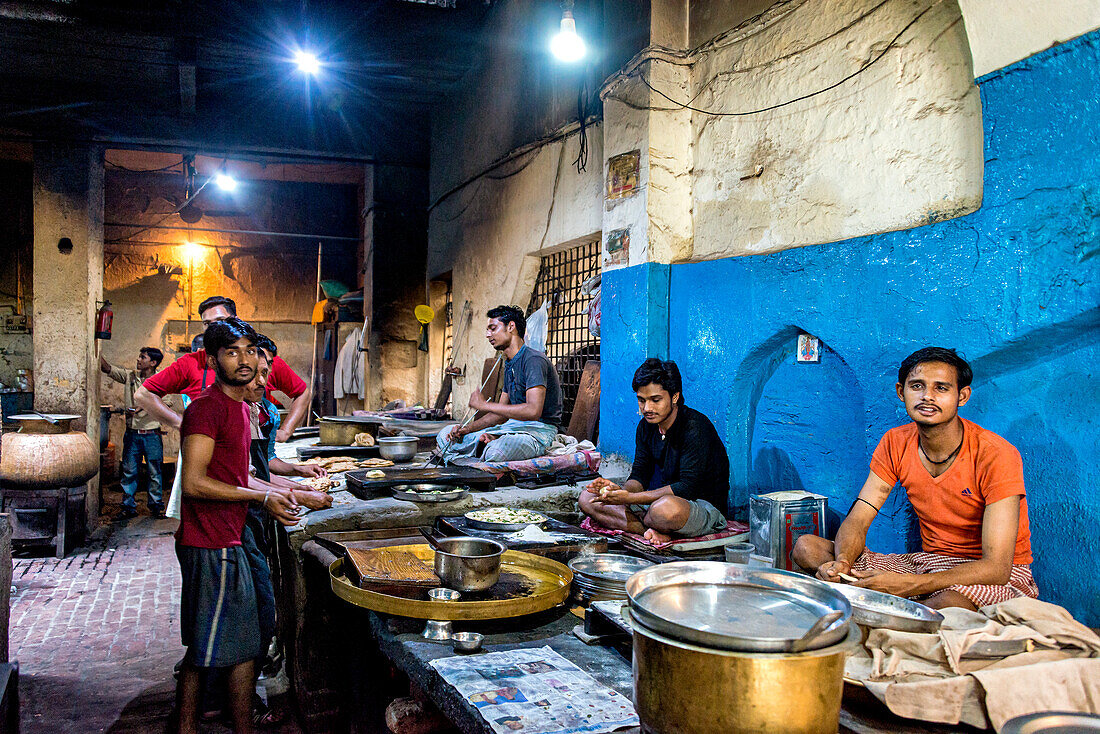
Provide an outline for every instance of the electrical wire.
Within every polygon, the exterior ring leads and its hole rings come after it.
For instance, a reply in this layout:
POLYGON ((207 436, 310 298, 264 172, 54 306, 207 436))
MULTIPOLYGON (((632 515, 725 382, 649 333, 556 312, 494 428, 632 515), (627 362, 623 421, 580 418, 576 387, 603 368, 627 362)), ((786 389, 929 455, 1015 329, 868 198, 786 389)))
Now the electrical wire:
MULTIPOLYGON (((707 110, 679 102, 655 87, 646 79, 644 74, 639 72, 638 77, 647 88, 677 106, 673 109, 685 109, 702 114, 719 117, 732 116, 750 116, 778 109, 819 95, 832 90, 861 74, 885 56, 898 40, 927 13, 944 1, 938 0, 922 11, 899 31, 878 54, 858 69, 832 84, 816 91, 779 103, 758 109, 749 111, 731 112, 707 110)), ((642 107, 656 111, 672 111, 668 108, 642 107)))
POLYGON ((148 173, 169 171, 183 165, 184 162, 181 158, 181 161, 164 167, 151 169, 136 169, 123 166, 105 159, 105 164, 115 169, 128 172, 137 173, 148 173))
MULTIPOLYGON (((188 197, 173 211, 168 213, 152 224, 141 227, 135 231, 123 237, 112 238, 104 240, 104 244, 112 244, 126 241, 132 238, 156 228, 160 226, 171 217, 178 214, 184 209, 214 180, 215 176, 209 176, 205 182, 188 197)), ((228 159, 224 157, 218 172, 224 172, 228 159)), ((137 226, 135 225, 117 225, 120 226, 137 226)))

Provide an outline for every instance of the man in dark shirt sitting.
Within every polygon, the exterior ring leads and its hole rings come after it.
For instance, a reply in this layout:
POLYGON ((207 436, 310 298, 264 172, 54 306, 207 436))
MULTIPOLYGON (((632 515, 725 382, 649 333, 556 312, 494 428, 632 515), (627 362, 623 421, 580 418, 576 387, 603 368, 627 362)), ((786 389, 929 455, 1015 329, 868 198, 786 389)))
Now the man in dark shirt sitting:
POLYGON ((580 494, 580 509, 596 522, 608 528, 640 534, 654 544, 670 541, 672 536, 696 537, 725 529, 729 487, 729 465, 727 453, 713 425, 706 416, 684 405, 680 373, 675 362, 649 358, 637 369, 632 382, 643 418, 636 429, 636 450, 631 475, 623 487, 599 479, 580 494))

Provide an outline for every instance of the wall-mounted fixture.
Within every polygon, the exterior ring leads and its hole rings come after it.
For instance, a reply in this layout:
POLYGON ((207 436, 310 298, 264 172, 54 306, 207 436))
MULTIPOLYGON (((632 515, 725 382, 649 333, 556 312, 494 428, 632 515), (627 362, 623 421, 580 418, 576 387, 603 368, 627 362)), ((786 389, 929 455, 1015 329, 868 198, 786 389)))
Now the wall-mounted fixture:
POLYGON ((72 253, 74 247, 71 239, 67 237, 61 237, 58 242, 58 250, 61 254, 68 255, 72 253))

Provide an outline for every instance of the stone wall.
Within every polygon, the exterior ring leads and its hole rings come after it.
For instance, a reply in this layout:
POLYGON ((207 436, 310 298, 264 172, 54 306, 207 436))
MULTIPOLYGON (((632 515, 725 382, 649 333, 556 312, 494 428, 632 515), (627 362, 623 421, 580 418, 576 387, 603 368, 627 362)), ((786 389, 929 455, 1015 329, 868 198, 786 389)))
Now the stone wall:
MULTIPOLYGON (((1081 131, 1096 127, 1100 32, 1095 32, 979 79, 984 135, 984 203, 969 215, 901 231, 775 253, 680 265, 645 264, 604 274, 603 397, 601 404, 601 449, 632 454, 636 411, 628 377, 645 356, 667 354, 681 365, 686 401, 713 418, 730 452, 733 507, 743 507, 750 492, 764 488, 802 487, 828 495, 835 510, 846 512, 866 475, 869 456, 885 429, 908 421, 893 390, 898 362, 914 349, 930 344, 956 347, 972 362, 976 376, 973 397, 961 414, 1008 439, 1021 451, 1029 497, 1035 572, 1043 598, 1065 606, 1086 624, 1099 625, 1100 541, 1091 530, 1100 520, 1100 503, 1093 489, 1100 480, 1095 460, 1100 434, 1095 408, 1100 318, 1097 272, 1097 212, 1100 208, 1100 143, 1081 131), (821 364, 794 364, 795 339, 803 331, 819 336, 824 346, 821 364)), ((873 527, 868 542, 878 550, 897 551, 913 546, 908 505, 897 492, 873 527)))

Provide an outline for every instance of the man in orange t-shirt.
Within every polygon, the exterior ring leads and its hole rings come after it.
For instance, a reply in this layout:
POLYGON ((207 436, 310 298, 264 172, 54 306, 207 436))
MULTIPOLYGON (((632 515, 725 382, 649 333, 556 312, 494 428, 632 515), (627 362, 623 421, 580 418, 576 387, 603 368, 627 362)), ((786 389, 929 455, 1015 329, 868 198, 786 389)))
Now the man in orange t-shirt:
POLYGON ((1039 596, 1030 568, 1032 558, 1026 497, 1020 453, 1002 437, 958 416, 958 409, 970 399, 972 374, 969 364, 951 349, 928 347, 909 355, 900 367, 896 390, 913 422, 887 431, 873 454, 868 479, 832 542, 816 536, 801 536, 791 557, 803 568, 830 582, 855 578, 855 585, 919 600, 933 608, 956 607, 974 609, 1020 596, 1039 596), (903 486, 920 524, 922 553, 880 554, 865 549, 866 533, 895 485, 903 486))

